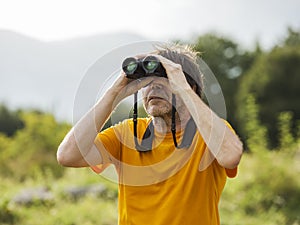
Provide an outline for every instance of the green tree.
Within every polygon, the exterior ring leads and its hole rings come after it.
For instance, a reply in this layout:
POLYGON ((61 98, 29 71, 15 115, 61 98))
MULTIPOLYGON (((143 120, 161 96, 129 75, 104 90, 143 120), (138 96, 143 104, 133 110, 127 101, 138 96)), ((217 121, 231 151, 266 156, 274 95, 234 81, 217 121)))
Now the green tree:
POLYGON ((5 134, 8 136, 12 136, 18 129, 22 129, 24 125, 24 124, 19 115, 19 112, 17 111, 13 111, 9 109, 4 105, 0 105, 0 132, 5 134))
MULTIPOLYGON (((209 33, 199 37, 195 43, 195 50, 201 52, 202 58, 210 68, 216 77, 220 85, 225 99, 227 111, 227 119, 236 127, 237 123, 236 118, 236 107, 235 98, 239 82, 244 73, 250 68, 256 56, 260 51, 259 46, 256 52, 251 52, 242 50, 240 46, 229 38, 224 37, 214 34, 209 33)), ((209 90, 210 87, 205 87, 209 90)))
POLYGON ((290 27, 289 26, 287 34, 288 32, 288 34, 286 38, 283 42, 283 45, 286 46, 290 46, 290 47, 294 46, 296 47, 300 45, 300 33, 292 28, 290 27))
POLYGON ((244 127, 247 135, 246 135, 245 139, 246 147, 250 149, 250 151, 255 153, 260 152, 261 152, 267 149, 267 131, 265 127, 261 125, 261 123, 258 117, 259 113, 259 109, 255 99, 253 95, 249 95, 246 100, 245 105, 244 104, 246 114, 245 117, 245 122, 244 127))
POLYGON ((63 175, 63 169, 58 166, 56 159, 56 152, 59 144, 71 126, 65 123, 58 123, 52 115, 35 111, 30 112, 22 112, 20 115, 24 123, 24 129, 18 130, 14 136, 9 138, 4 136, 0 136, 1 143, 0 144, 1 158, 0 166, 2 175, 9 176, 15 176, 16 178, 21 180, 28 176, 34 176, 38 173, 46 173, 50 170, 55 177, 63 175))
POLYGON ((278 121, 279 139, 279 145, 280 149, 291 151, 297 148, 293 148, 293 147, 296 143, 294 136, 292 134, 291 130, 292 120, 293 116, 291 112, 281 112, 278 117, 278 121))
POLYGON ((244 75, 239 86, 237 97, 237 104, 241 107, 237 107, 239 130, 241 130, 244 136, 246 135, 243 126, 246 119, 246 110, 243 106, 249 94, 253 94, 260 109, 260 113, 259 117, 262 122, 268 129, 268 135, 270 139, 271 147, 275 147, 279 144, 278 142, 279 134, 277 126, 277 119, 279 114, 284 111, 291 111, 294 115, 291 127, 294 135, 296 134, 296 121, 300 119, 300 106, 299 101, 300 91, 299 87, 300 81, 300 44, 300 40, 295 42, 295 37, 300 37, 292 33, 292 37, 289 36, 281 45, 274 47, 271 51, 261 55, 257 59, 247 74, 244 75))

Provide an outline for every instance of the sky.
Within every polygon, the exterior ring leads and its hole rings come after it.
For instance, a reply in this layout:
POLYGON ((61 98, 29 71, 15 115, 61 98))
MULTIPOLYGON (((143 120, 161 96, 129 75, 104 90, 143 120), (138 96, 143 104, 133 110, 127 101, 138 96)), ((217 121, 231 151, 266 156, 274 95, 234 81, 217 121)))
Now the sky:
POLYGON ((207 32, 216 32, 231 38, 247 46, 251 46, 257 41, 267 48, 282 39, 286 31, 287 25, 300 30, 300 0, 205 0, 153 0, 149 1, 133 0, 30 0, 0 0, 0 29, 12 30, 44 41, 54 41, 111 32, 131 32, 144 36, 145 38, 158 40, 177 39, 187 40, 207 32))

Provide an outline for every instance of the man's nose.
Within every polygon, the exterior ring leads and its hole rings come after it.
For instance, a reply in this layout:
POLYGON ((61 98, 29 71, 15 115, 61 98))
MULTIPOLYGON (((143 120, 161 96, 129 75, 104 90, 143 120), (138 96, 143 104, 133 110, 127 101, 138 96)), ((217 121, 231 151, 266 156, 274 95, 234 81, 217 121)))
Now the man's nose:
POLYGON ((154 81, 155 82, 151 82, 149 86, 151 89, 162 89, 163 87, 163 85, 154 81))

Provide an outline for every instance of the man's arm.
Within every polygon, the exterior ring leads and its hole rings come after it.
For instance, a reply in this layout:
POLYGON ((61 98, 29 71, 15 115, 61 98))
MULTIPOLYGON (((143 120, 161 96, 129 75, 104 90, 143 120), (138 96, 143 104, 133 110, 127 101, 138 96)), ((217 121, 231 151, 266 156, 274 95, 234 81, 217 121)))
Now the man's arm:
POLYGON ((198 129, 200 132, 209 149, 215 157, 220 165, 226 168, 231 169, 236 168, 240 161, 241 155, 242 157, 243 147, 242 143, 236 134, 225 124, 224 120, 218 117, 199 97, 190 87, 190 90, 184 91, 180 95, 194 120, 198 129))
POLYGON ((93 143, 99 131, 102 128, 116 106, 125 98, 149 83, 152 79, 143 79, 142 81, 130 80, 126 78, 124 73, 122 71, 121 74, 112 86, 106 92, 98 102, 78 121, 65 137, 64 139, 58 148, 57 155, 57 160, 61 165, 69 167, 85 167, 95 165, 102 164, 102 158, 100 152, 93 143))
POLYGON ((243 149, 243 144, 235 133, 225 124, 224 120, 217 116, 202 100, 194 91, 187 82, 183 72, 181 66, 172 62, 163 57, 158 56, 161 61, 167 72, 169 81, 172 89, 174 93, 180 96, 189 111, 195 122, 197 127, 209 149, 214 156, 217 160, 219 164, 225 168, 231 169, 236 168, 240 161, 242 155, 243 149))

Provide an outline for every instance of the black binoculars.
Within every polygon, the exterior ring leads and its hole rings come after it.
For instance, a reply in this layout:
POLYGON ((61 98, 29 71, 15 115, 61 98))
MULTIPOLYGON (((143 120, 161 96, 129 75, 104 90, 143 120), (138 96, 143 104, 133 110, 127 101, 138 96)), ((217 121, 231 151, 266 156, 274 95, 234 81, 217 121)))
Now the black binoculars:
POLYGON ((127 78, 133 79, 137 79, 148 76, 153 76, 164 77, 168 78, 165 70, 160 61, 154 56, 148 56, 142 59, 138 59, 131 57, 125 59, 122 64, 122 68, 125 73, 127 78))

